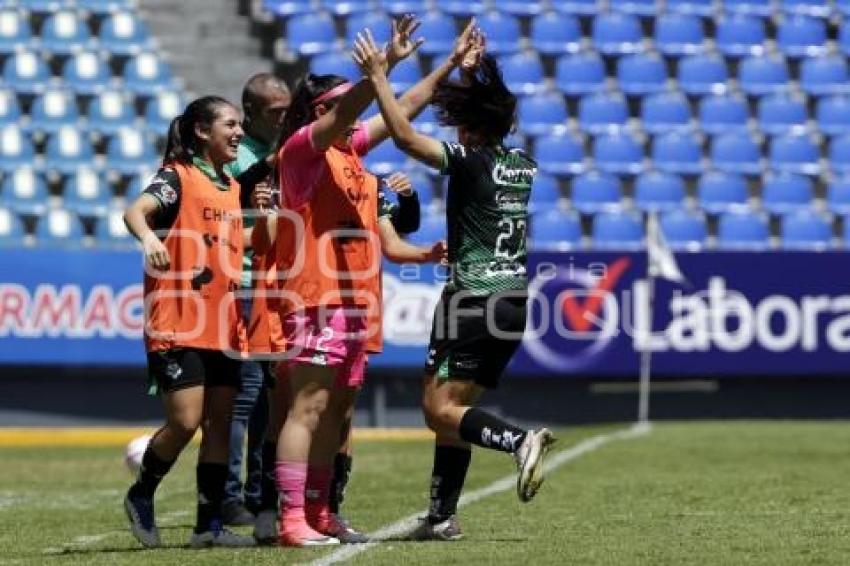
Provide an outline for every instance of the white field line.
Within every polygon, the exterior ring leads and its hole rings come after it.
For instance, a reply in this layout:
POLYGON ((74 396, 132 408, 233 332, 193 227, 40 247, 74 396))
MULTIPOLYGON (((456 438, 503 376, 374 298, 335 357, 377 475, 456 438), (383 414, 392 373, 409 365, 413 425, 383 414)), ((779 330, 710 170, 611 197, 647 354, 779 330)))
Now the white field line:
MULTIPOLYGON (((562 466, 613 441, 633 439, 648 434, 652 427, 647 423, 638 423, 628 428, 611 433, 597 435, 589 438, 572 447, 556 453, 548 458, 544 468, 549 473, 562 466)), ((370 549, 385 540, 406 534, 416 526, 423 511, 409 516, 399 521, 381 528, 369 535, 373 542, 355 545, 345 545, 328 555, 311 562, 311 566, 328 566, 346 561, 370 549)), ((512 489, 516 486, 516 474, 504 477, 484 487, 463 495, 459 501, 459 507, 469 505, 495 494, 512 489)))

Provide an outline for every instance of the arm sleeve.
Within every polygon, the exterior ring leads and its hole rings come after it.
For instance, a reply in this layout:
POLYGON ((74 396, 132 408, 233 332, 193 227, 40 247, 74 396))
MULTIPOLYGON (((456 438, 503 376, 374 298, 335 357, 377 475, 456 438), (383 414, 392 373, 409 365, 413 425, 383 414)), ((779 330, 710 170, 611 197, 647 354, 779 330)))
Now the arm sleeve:
POLYGON ((272 170, 265 159, 261 159, 236 177, 236 181, 240 184, 240 200, 242 208, 250 208, 250 197, 256 185, 269 176, 272 170))
POLYGON ((461 144, 453 142, 443 142, 442 144, 444 153, 443 166, 440 171, 441 174, 446 175, 456 174, 468 169, 473 158, 473 152, 461 144))
POLYGON ((153 218, 155 230, 169 228, 175 220, 180 207, 181 191, 180 177, 174 169, 166 168, 161 168, 151 180, 148 186, 144 189, 143 194, 147 194, 155 198, 159 205, 158 209, 153 218))
POLYGON ((410 196, 398 195, 399 204, 391 213, 391 220, 395 229, 398 233, 407 234, 415 232, 419 229, 420 223, 420 214, 421 210, 417 192, 414 191, 410 196))
POLYGON ((287 140, 280 153, 278 162, 282 169, 281 181, 282 199, 287 208, 294 209, 299 208, 311 198, 324 163, 324 154, 313 147, 311 134, 312 130, 312 124, 301 128, 287 140))

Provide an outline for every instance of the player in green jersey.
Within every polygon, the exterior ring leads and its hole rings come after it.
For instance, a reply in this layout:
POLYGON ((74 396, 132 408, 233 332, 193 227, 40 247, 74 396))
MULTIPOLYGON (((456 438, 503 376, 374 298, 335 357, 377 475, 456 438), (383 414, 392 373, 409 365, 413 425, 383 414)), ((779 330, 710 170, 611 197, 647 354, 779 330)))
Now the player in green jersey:
POLYGON ((431 482, 431 499, 428 516, 410 536, 417 539, 456 540, 462 536, 457 519, 457 504, 469 466, 472 444, 513 454, 519 469, 517 492, 521 501, 530 501, 543 481, 543 459, 554 439, 548 429, 526 430, 474 406, 483 390, 497 387, 501 375, 520 343, 526 324, 527 281, 526 266, 526 234, 529 196, 537 165, 523 150, 505 148, 503 141, 513 127, 517 100, 504 84, 496 60, 484 53, 484 38, 480 32, 474 34, 461 68, 461 82, 444 81, 436 88, 432 101, 442 125, 458 128, 458 143, 441 142, 416 132, 398 105, 386 76, 381 52, 367 31, 357 40, 353 58, 374 87, 378 104, 395 144, 405 153, 449 176, 447 198, 448 252, 451 274, 436 309, 425 372, 423 406, 426 422, 437 435, 431 482))

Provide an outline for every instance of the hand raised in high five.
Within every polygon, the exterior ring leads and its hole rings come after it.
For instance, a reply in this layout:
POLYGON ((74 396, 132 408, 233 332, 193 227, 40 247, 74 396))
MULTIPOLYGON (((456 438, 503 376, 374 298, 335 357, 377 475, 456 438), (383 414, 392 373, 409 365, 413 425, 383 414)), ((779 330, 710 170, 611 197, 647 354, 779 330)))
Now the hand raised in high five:
POLYGON ((392 19, 392 37, 385 50, 386 62, 390 70, 400 61, 408 57, 414 52, 424 43, 425 39, 420 37, 415 40, 412 39, 412 35, 419 27, 422 23, 412 14, 406 14, 397 21, 392 19))
POLYGON ((486 50, 486 37, 480 28, 474 28, 467 43, 467 48, 461 61, 459 66, 462 73, 469 73, 473 72, 477 69, 486 50))
POLYGON ((386 58, 384 51, 378 48, 368 28, 363 31, 358 33, 356 37, 352 56, 353 61, 357 64, 364 76, 371 79, 386 74, 387 70, 385 66, 386 58))
POLYGON ((456 66, 460 66, 470 51, 477 45, 477 41, 476 37, 483 35, 480 30, 476 26, 476 19, 472 17, 462 32, 455 41, 453 49, 449 57, 449 61, 456 66))

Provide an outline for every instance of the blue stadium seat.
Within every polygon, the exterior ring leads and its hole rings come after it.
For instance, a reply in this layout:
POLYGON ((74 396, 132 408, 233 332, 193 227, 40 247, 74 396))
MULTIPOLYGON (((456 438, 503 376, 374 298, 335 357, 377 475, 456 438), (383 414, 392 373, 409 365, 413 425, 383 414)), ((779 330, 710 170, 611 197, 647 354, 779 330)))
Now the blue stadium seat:
POLYGON ((387 15, 377 11, 367 11, 353 15, 347 19, 346 24, 345 46, 349 47, 354 44, 357 34, 368 28, 371 32, 376 44, 380 46, 387 42, 391 39, 391 20, 387 15))
POLYGON ((48 137, 45 152, 47 171, 61 175, 69 175, 80 167, 92 164, 94 160, 95 152, 88 138, 80 133, 76 127, 64 126, 48 137))
POLYGON ((832 230, 830 221, 822 214, 810 209, 796 211, 785 216, 781 220, 781 244, 784 249, 803 250, 823 250, 832 246, 832 230))
POLYGON ((484 11, 485 7, 484 2, 477 0, 434 0, 434 4, 436 8, 453 16, 467 17, 480 14, 484 11))
POLYGON ((377 175, 387 175, 404 169, 407 164, 407 156, 402 152, 390 141, 386 141, 373 149, 365 156, 364 160, 365 164, 370 171, 377 175))
POLYGON ((779 215, 788 213, 798 209, 811 207, 814 196, 813 182, 807 177, 791 173, 769 174, 764 180, 762 191, 762 207, 770 213, 779 215))
POLYGON ((633 249, 641 247, 644 234, 642 222, 639 215, 630 211, 619 210, 602 212, 595 215, 593 219, 592 236, 592 244, 594 248, 603 249, 633 249))
POLYGON ((606 55, 621 55, 639 52, 643 50, 643 33, 638 19, 632 15, 614 12, 598 14, 593 20, 592 33, 592 42, 597 51, 606 55))
POLYGON ((770 165, 774 170, 811 175, 817 175, 821 172, 820 159, 820 152, 818 147, 808 135, 786 135, 774 137, 769 143, 769 159, 770 165))
MULTIPOLYGON (((428 105, 423 108, 421 113, 412 121, 417 130, 427 135, 432 135, 440 128, 436 115, 432 106, 428 105)), ((374 113, 368 113, 368 111, 362 115, 364 118, 368 118, 376 114, 374 113)))
POLYGON ((562 197, 558 181, 555 177, 545 174, 538 174, 534 180, 529 203, 529 208, 532 213, 557 208, 562 197))
POLYGON ((850 215, 848 215, 843 217, 843 242, 845 248, 850 248, 850 215))
MULTIPOLYGON (((134 127, 136 117, 132 97, 123 91, 117 90, 105 90, 93 98, 87 112, 88 121, 87 125, 88 129, 107 137, 114 135, 122 128, 134 127)), ((158 128, 157 124, 151 124, 151 118, 147 117, 145 123, 146 127, 158 128)))
POLYGON ((185 106, 185 101, 178 91, 162 91, 146 102, 144 120, 144 125, 147 130, 161 136, 167 136, 169 127, 173 119, 180 114, 185 106))
POLYGON ((362 75, 358 67, 347 53, 341 50, 333 50, 328 52, 317 55, 310 60, 310 71, 315 74, 324 75, 329 74, 341 76, 351 81, 357 81, 362 75))
POLYGON ((637 177, 635 185, 635 203, 638 208, 645 211, 658 210, 670 210, 679 208, 683 205, 686 195, 685 181, 679 175, 658 171, 648 171, 637 177))
POLYGON ((381 10, 393 16, 399 17, 405 14, 415 14, 421 17, 429 12, 429 8, 426 2, 419 0, 376 0, 377 7, 381 10))
POLYGON ((519 101, 518 120, 524 133, 533 136, 539 136, 561 132, 566 128, 568 116, 566 105, 561 94, 557 92, 551 92, 525 97, 519 101))
POLYGON ((708 96, 701 99, 699 106, 699 115, 698 122, 703 131, 712 135, 727 133, 745 133, 748 127, 747 122, 749 118, 747 102, 740 94, 728 94, 708 96))
POLYGON ((422 75, 420 65, 418 60, 414 55, 398 63, 389 76, 391 86, 396 93, 403 93, 409 89, 422 79, 422 75))
POLYGON ((546 7, 546 3, 542 0, 500 0, 498 3, 498 10, 507 14, 520 17, 531 17, 540 14, 546 7))
POLYGON ((599 0, 550 0, 550 3, 555 10, 561 13, 580 16, 591 16, 595 15, 601 11, 599 0))
POLYGON ((544 55, 555 56, 567 53, 575 53, 581 48, 582 36, 580 25, 577 18, 571 15, 554 12, 547 12, 532 19, 530 37, 531 47, 544 55))
POLYGON ((753 15, 763 17, 767 17, 772 14, 773 8, 771 0, 721 0, 722 9, 726 12, 736 14, 753 15))
POLYGON ((0 87, 0 127, 10 124, 18 124, 21 120, 21 108, 16 95, 14 91, 10 89, 0 87))
POLYGON ((555 80, 558 88, 569 96, 577 96, 594 93, 605 88, 606 75, 604 63, 597 54, 590 52, 584 52, 560 57, 556 63, 555 80))
POLYGON ((764 214, 748 209, 741 209, 723 213, 719 218, 717 246, 722 249, 743 250, 766 250, 769 246, 769 231, 767 218, 764 214))
POLYGON ((452 50, 456 34, 456 27, 452 18, 440 12, 434 11, 430 11, 422 17, 420 27, 415 35, 427 38, 426 42, 420 47, 420 51, 426 55, 431 55, 442 54, 452 50))
POLYGON ((152 49, 152 43, 150 34, 146 25, 139 17, 132 12, 122 12, 113 13, 102 22, 98 36, 100 49, 112 54, 122 56, 134 55, 144 50, 152 49))
POLYGON ((850 19, 845 19, 841 23, 839 27, 837 42, 840 51, 845 55, 850 54, 850 19))
POLYGON ((58 55, 69 55, 80 50, 91 48, 94 44, 88 24, 73 10, 62 10, 51 14, 45 21, 41 30, 41 41, 39 45, 40 49, 46 53, 58 55))
POLYGON ((31 167, 23 164, 14 171, 7 171, 0 190, 0 205, 10 209, 19 214, 29 216, 39 216, 45 212, 48 199, 48 189, 47 184, 41 175, 31 167))
POLYGON ((518 20, 514 17, 497 11, 492 11, 477 17, 477 23, 486 36, 486 47, 487 51, 495 55, 500 55, 513 53, 519 50, 521 45, 520 40, 521 34, 518 20))
POLYGON ((107 61, 93 52, 80 52, 71 57, 64 63, 62 75, 68 88, 72 90, 79 95, 92 95, 110 86, 112 75, 107 61))
POLYGON ((338 16, 347 16, 359 14, 373 9, 372 3, 368 0, 321 0, 321 8, 329 11, 338 16))
POLYGON ((843 215, 850 214, 850 177, 840 177, 835 179, 827 186, 826 200, 827 208, 832 212, 843 215))
POLYGON ((643 97, 641 107, 641 122, 644 130, 652 135, 671 131, 683 132, 692 129, 692 119, 690 106, 686 97, 678 92, 667 92, 643 97))
POLYGON ((716 171, 709 171, 700 177, 697 187, 697 198, 701 208, 712 214, 716 214, 746 206, 749 198, 749 193, 745 179, 739 174, 716 171))
POLYGON ((10 124, 3 127, 0 131, 0 173, 11 173, 20 167, 29 166, 35 166, 40 169, 39 165, 36 161, 36 155, 34 146, 31 139, 16 124, 10 124))
POLYGON ((595 137, 593 145, 593 154, 596 167, 603 171, 623 175, 638 174, 644 169, 644 152, 639 142, 630 134, 623 132, 615 134, 605 135, 595 137))
POLYGON ((289 50, 302 56, 312 56, 331 50, 336 43, 336 33, 332 17, 325 12, 299 14, 288 20, 286 27, 286 45, 289 50))
POLYGON ((622 193, 622 183, 616 176, 594 170, 585 173, 574 178, 571 183, 571 206, 580 212, 586 214, 591 214, 605 210, 615 209, 621 207, 622 193))
POLYGON ((640 96, 662 92, 667 89, 667 70, 663 59, 656 53, 640 53, 619 58, 617 65, 617 78, 621 90, 628 95, 640 96))
POLYGON ((583 97, 579 100, 577 121, 581 130, 595 135, 618 130, 625 127, 629 118, 628 106, 624 97, 618 93, 603 93, 583 97))
POLYGON ((31 120, 26 130, 42 135, 55 133, 60 127, 79 125, 81 120, 76 101, 70 92, 57 88, 50 88, 34 99, 31 111, 31 120))
POLYGON ((4 86, 11 88, 21 94, 28 95, 42 92, 50 80, 50 72, 45 61, 34 52, 24 49, 16 52, 6 59, 3 68, 3 77, 4 86))
POLYGON ((789 90, 790 78, 788 67, 784 59, 778 56, 754 56, 741 60, 738 71, 738 79, 741 90, 747 94, 758 96, 789 90))
POLYGON ((725 172, 752 175, 760 174, 762 170, 761 152, 757 144, 749 134, 743 133, 728 133, 715 136, 711 143, 710 158, 714 167, 725 172))
POLYGON ((138 131, 131 129, 122 129, 108 142, 106 155, 107 169, 123 176, 129 176, 142 170, 149 168, 158 162, 158 158, 151 143, 138 131))
POLYGON ((807 127, 808 116, 805 101, 802 97, 796 95, 782 94, 764 96, 759 102, 757 116, 759 128, 764 132, 770 135, 776 135, 790 133, 799 134, 804 133, 807 127))
POLYGON ((510 90, 517 94, 534 94, 545 88, 544 79, 544 69, 538 54, 532 51, 517 53, 500 60, 500 67, 506 84, 510 90))
POLYGON ((49 209, 42 217, 38 219, 35 230, 35 234, 36 240, 39 245, 73 245, 80 244, 84 233, 83 226, 79 218, 70 211, 62 209, 49 209))
POLYGON ((687 175, 698 174, 703 170, 702 161, 702 151, 700 142, 696 135, 684 133, 671 132, 654 138, 652 144, 651 158, 655 167, 664 172, 687 175))
POLYGON ((845 134, 832 139, 829 145, 828 156, 828 162, 832 171, 844 175, 850 173, 850 134, 845 134))
POLYGON ((848 74, 847 62, 843 56, 835 55, 825 55, 825 56, 803 59, 800 68, 800 86, 803 91, 814 96, 819 96, 833 94, 839 94, 848 92, 848 82, 850 78, 848 74))
POLYGON ((125 87, 140 96, 152 96, 161 91, 173 88, 174 82, 170 65, 159 57, 156 53, 148 52, 143 52, 130 58, 125 65, 123 74, 125 87))
POLYGON ((705 215, 700 211, 695 211, 682 208, 676 208, 663 213, 660 218, 660 228, 666 242, 674 250, 698 251, 707 244, 708 230, 705 215))
POLYGON ((740 15, 723 18, 717 24, 715 39, 717 50, 728 57, 760 56, 764 53, 766 37, 765 25, 764 20, 757 17, 740 15))
POLYGON ((7 4, 13 6, 21 8, 32 14, 40 16, 46 16, 57 11, 59 9, 66 8, 72 5, 71 0, 7 0, 7 4))
POLYGON ((802 15, 815 17, 826 18, 830 16, 832 12, 830 4, 825 0, 781 0, 780 4, 783 12, 790 14, 802 15))
POLYGON ((784 21, 778 26, 776 42, 779 51, 790 57, 816 57, 824 54, 827 48, 826 41, 827 37, 825 24, 822 20, 804 16, 795 16, 784 21))
POLYGON ((535 143, 534 155, 541 172, 559 176, 581 173, 585 167, 585 157, 583 143, 579 138, 571 135, 553 135, 538 138, 535 143))
POLYGON ((512 148, 519 148, 527 151, 528 141, 525 136, 521 133, 516 131, 511 133, 506 137, 504 138, 503 143, 505 147, 512 148))
POLYGON ((263 0, 263 8, 267 11, 280 17, 287 18, 293 16, 313 12, 314 8, 312 0, 263 0))
POLYGON ((645 17, 654 16, 659 10, 658 2, 655 0, 609 0, 608 5, 610 9, 619 12, 645 17))
POLYGON ((666 9, 671 12, 697 15, 703 17, 707 17, 712 16, 715 12, 714 0, 666 0, 666 9))
POLYGON ((12 53, 21 46, 33 44, 32 29, 29 19, 23 15, 20 11, 12 8, 5 8, 0 11, 0 55, 7 55, 12 53))
POLYGON ((676 57, 701 53, 705 50, 704 40, 705 40, 702 21, 698 16, 681 14, 673 12, 659 16, 655 22, 655 45, 660 52, 666 55, 676 57))
POLYGON ((124 210, 111 207, 105 215, 96 219, 94 226, 94 237, 98 245, 103 246, 127 246, 134 245, 135 241, 127 229, 123 219, 124 210))
POLYGON ((112 197, 111 190, 105 180, 92 168, 83 166, 69 173, 69 177, 65 182, 65 187, 63 191, 63 198, 64 206, 82 218, 100 217, 106 214, 112 197))
POLYGON ((532 219, 529 246, 533 249, 540 250, 563 251, 577 248, 581 245, 582 231, 579 217, 574 211, 568 211, 552 210, 535 215, 532 219))
POLYGON ((419 229, 415 232, 408 235, 409 241, 418 245, 429 245, 441 240, 445 240, 447 236, 447 224, 445 214, 439 213, 431 213, 422 216, 419 229))
POLYGON ((24 225, 20 217, 11 210, 12 209, 0 207, 0 246, 18 246, 22 244, 25 234, 25 230, 24 225))
POLYGON ((834 5, 836 9, 838 15, 846 17, 846 16, 850 15, 850 0, 835 0, 834 5))
POLYGON ((136 8, 135 0, 77 0, 76 5, 79 8, 97 14, 108 14, 120 11, 124 11, 136 8))
POLYGON ((725 92, 727 88, 728 72, 725 61, 719 55, 713 54, 687 56, 680 60, 678 68, 678 80, 680 88, 686 93, 694 95, 701 95, 725 92))

